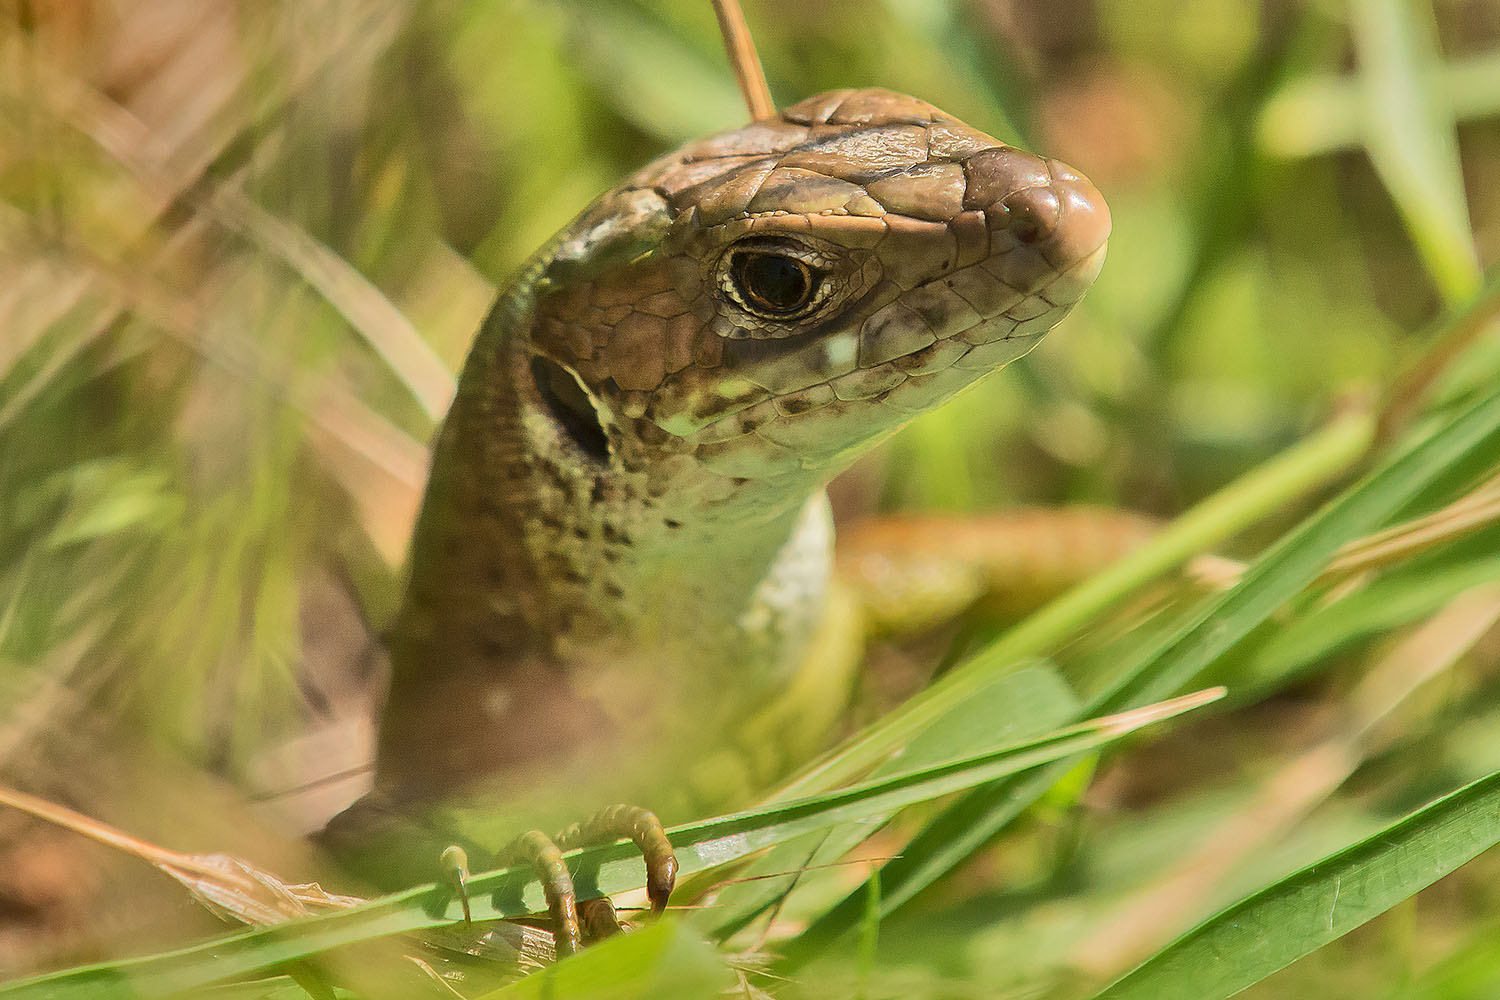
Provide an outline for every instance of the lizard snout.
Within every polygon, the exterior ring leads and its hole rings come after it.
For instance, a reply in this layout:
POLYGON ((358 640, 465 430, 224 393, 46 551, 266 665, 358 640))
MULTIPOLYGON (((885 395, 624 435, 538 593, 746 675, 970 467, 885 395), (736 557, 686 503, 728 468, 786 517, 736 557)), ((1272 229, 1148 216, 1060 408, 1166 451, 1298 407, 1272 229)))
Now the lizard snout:
POLYGON ((1064 164, 1010 146, 979 151, 965 161, 965 210, 983 212, 991 238, 991 260, 986 266, 1009 286, 1023 293, 1048 289, 1047 299, 1058 305, 1072 305, 1090 285, 1100 263, 1112 224, 1103 196, 1086 177, 1064 164), (1076 269, 1089 272, 1072 281, 1071 273, 1076 269))

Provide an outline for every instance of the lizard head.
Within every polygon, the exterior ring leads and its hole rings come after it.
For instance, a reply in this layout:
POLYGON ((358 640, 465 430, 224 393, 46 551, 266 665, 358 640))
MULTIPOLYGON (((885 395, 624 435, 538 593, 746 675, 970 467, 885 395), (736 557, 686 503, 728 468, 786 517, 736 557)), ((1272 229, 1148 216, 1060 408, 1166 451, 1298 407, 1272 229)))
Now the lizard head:
POLYGON ((867 446, 1027 352, 1085 293, 1101 268, 1111 221, 1102 197, 1086 178, 1060 163, 1011 147, 918 100, 881 89, 820 94, 765 120, 688 145, 650 164, 584 212, 541 259, 530 338, 532 372, 541 398, 593 458, 670 477, 805 481, 829 477, 867 446))

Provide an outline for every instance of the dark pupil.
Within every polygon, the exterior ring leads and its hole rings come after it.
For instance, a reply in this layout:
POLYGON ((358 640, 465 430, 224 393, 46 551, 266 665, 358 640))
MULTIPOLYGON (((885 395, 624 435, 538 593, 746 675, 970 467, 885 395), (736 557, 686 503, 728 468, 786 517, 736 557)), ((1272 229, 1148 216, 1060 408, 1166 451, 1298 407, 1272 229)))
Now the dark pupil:
POLYGON ((806 265, 793 258, 777 254, 747 253, 739 256, 737 263, 738 280, 742 291, 754 306, 776 312, 788 312, 798 309, 808 301, 813 288, 812 277, 806 265))

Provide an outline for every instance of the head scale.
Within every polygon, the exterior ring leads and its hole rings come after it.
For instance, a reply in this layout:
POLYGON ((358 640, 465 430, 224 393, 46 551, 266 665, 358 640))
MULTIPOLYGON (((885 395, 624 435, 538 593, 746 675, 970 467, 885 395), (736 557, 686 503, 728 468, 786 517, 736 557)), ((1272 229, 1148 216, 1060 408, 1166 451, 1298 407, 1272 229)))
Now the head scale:
POLYGON ((698 478, 808 482, 827 478, 865 447, 1028 351, 1082 297, 1102 266, 1110 223, 1102 197, 1088 180, 1064 165, 1006 145, 918 100, 879 89, 825 93, 786 109, 777 117, 697 142, 652 163, 594 204, 560 237, 537 284, 529 347, 538 384, 551 407, 583 426, 593 458, 632 469, 649 465, 698 478))

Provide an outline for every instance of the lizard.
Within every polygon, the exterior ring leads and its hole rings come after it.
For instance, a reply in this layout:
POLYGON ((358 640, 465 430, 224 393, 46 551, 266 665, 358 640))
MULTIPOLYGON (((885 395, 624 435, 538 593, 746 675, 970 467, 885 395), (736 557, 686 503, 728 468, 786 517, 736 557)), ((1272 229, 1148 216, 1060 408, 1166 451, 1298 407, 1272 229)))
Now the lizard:
MULTIPOLYGON (((511 792, 575 784, 621 800, 659 793, 663 762, 691 786, 683 761, 708 759, 754 716, 828 667, 839 594, 831 587, 833 527, 824 485, 863 451, 1027 352, 1083 297, 1102 267, 1111 221, 1100 191, 1074 168, 1004 143, 915 98, 876 88, 827 92, 661 156, 597 199, 534 256, 485 318, 461 372, 456 397, 435 441, 431 473, 413 540, 403 601, 387 636, 392 675, 378 730, 374 790, 330 823, 323 836, 332 845, 358 843, 381 816, 414 812, 500 784, 511 792)), ((619 806, 555 839, 532 831, 497 857, 534 864, 543 875, 560 955, 580 946, 579 904, 559 850, 585 840, 630 835, 645 852, 653 908, 661 910, 672 887, 674 863, 655 812, 619 806)))

